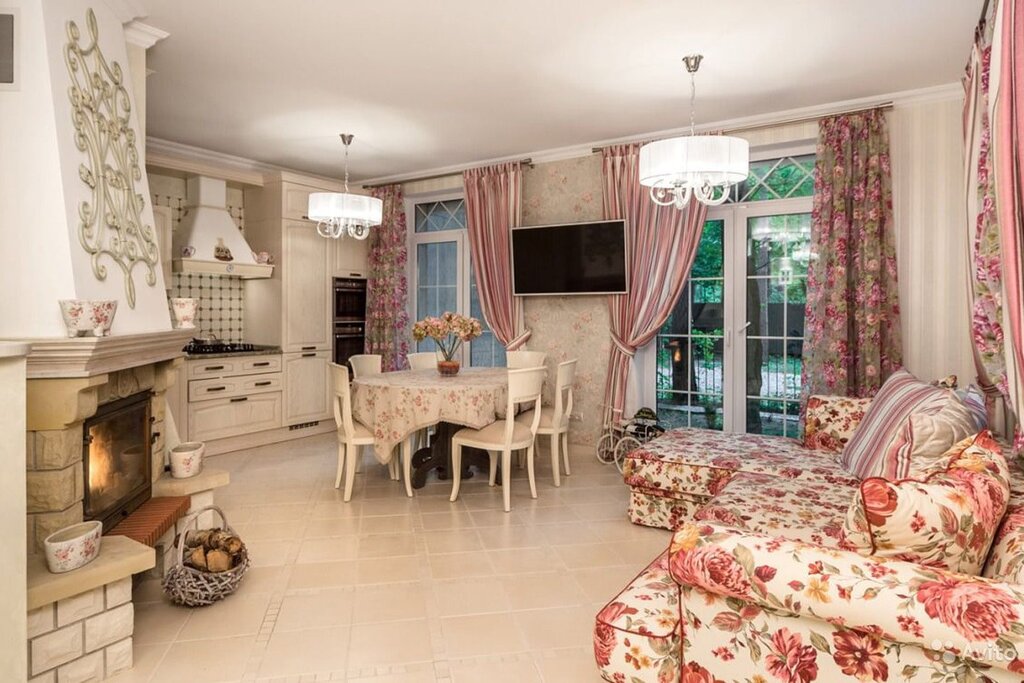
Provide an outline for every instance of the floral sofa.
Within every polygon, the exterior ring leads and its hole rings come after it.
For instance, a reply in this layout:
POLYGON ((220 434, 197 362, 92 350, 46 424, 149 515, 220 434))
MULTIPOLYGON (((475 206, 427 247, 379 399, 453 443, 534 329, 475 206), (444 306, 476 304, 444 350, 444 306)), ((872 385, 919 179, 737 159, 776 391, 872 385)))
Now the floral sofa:
POLYGON ((865 399, 812 399, 808 406, 805 442, 758 436, 726 436, 688 430, 672 432, 629 457, 625 477, 631 489, 630 515, 634 522, 675 529, 670 546, 599 612, 595 622, 594 653, 602 677, 611 682, 747 683, 833 681, 1024 681, 1024 474, 1018 461, 1008 462, 987 430, 963 439, 928 464, 928 474, 912 471, 888 478, 855 476, 840 456, 869 406, 865 399))

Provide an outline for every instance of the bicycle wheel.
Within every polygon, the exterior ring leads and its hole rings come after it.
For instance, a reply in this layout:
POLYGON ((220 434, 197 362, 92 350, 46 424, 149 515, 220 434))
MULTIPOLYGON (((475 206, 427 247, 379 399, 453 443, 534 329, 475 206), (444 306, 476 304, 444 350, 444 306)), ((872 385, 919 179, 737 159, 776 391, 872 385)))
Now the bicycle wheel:
POLYGON ((601 436, 596 446, 596 455, 598 460, 604 464, 608 464, 614 462, 614 454, 615 448, 614 435, 609 432, 601 436))
POLYGON ((614 456, 616 467, 622 473, 626 455, 636 449, 640 447, 641 443, 637 438, 630 436, 626 436, 621 439, 615 447, 614 456))

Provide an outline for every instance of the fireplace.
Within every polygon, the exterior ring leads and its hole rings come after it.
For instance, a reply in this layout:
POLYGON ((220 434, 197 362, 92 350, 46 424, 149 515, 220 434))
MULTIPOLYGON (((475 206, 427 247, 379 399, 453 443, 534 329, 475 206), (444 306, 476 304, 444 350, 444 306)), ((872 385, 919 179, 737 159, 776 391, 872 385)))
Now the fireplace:
POLYGON ((84 520, 102 520, 105 532, 109 530, 151 497, 151 445, 152 441, 151 392, 145 391, 100 406, 96 414, 84 423, 84 520))

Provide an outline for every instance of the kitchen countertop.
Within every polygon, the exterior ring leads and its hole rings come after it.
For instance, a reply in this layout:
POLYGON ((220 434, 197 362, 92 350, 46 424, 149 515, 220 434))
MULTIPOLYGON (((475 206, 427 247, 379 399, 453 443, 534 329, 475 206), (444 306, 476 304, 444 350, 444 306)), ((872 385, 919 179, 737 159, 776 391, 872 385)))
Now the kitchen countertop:
POLYGON ((281 354, 281 348, 277 346, 273 346, 255 345, 255 349, 251 351, 204 354, 186 354, 186 360, 200 360, 215 359, 233 357, 238 357, 281 354))

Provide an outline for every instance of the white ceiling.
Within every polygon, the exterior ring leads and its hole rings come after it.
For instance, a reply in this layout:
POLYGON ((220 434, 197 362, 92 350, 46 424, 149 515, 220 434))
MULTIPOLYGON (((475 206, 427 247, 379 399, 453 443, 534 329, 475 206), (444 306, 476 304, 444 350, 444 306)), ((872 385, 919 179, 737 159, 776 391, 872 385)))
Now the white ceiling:
POLYGON ((815 0, 701 0, 357 0, 144 0, 151 13, 144 21, 171 34, 150 50, 147 114, 149 135, 282 166, 333 176, 342 174, 342 149, 337 133, 355 133, 350 162, 353 178, 379 177, 677 128, 687 123, 688 80, 679 58, 698 51, 706 56, 698 77, 697 123, 719 121, 954 82, 960 77, 983 0, 862 0, 856 3, 815 0))

